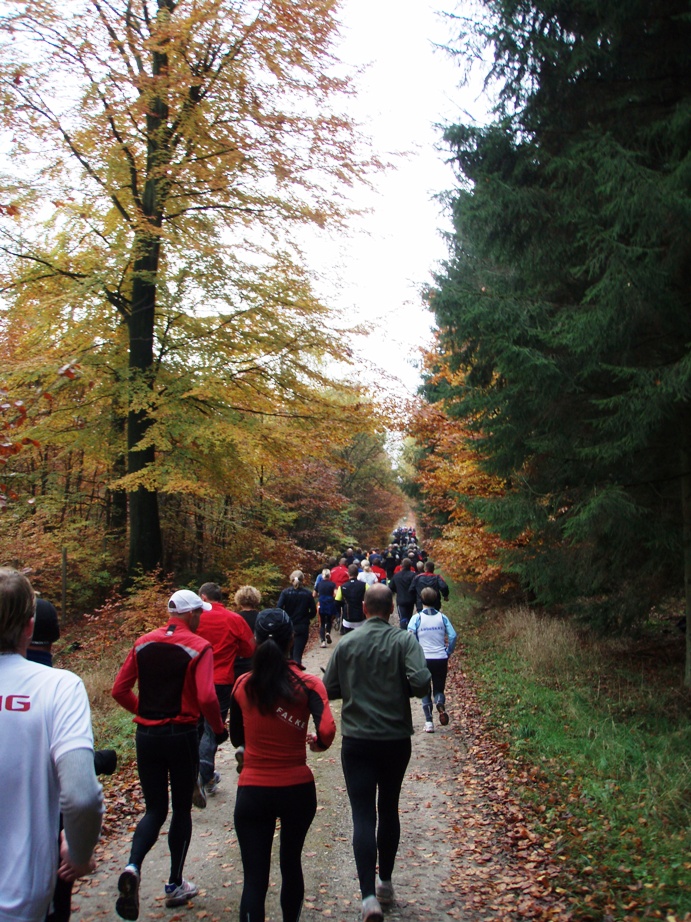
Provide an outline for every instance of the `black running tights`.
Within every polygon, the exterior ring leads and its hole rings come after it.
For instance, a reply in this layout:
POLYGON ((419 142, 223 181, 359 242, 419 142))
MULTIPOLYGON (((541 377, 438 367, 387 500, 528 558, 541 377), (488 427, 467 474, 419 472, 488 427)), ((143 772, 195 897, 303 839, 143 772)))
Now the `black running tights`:
POLYGON ((361 892, 363 899, 375 893, 375 876, 378 853, 380 878, 387 881, 391 879, 400 837, 399 800, 402 783, 411 754, 411 738, 392 740, 374 740, 343 737, 342 742, 341 759, 353 820, 353 848, 361 892))
POLYGON ((145 803, 145 815, 139 822, 134 834, 129 862, 140 868, 145 857, 156 842, 168 812, 168 785, 170 780, 170 791, 172 814, 168 835, 171 863, 170 882, 181 883, 184 864, 191 837, 192 827, 191 813, 193 788, 198 771, 198 735, 196 725, 192 725, 188 732, 165 735, 150 735, 138 729, 136 737, 137 766, 145 803))
POLYGON ((316 791, 314 782, 282 787, 238 786, 234 815, 234 822, 242 857, 244 882, 240 906, 240 922, 265 922, 265 901, 269 883, 271 853, 277 818, 281 821, 280 834, 281 905, 283 922, 299 922, 304 895, 304 881, 302 867, 302 850, 305 838, 316 812, 316 791))

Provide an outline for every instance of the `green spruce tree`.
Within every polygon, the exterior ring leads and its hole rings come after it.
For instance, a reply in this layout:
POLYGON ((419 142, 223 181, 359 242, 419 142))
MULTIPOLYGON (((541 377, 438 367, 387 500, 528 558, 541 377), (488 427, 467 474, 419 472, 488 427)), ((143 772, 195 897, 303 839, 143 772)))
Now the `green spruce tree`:
MULTIPOLYGON (((506 539, 528 531, 532 540, 504 560, 538 601, 584 603, 607 624, 626 623, 646 610, 650 601, 688 574, 691 503, 688 417, 691 392, 691 314, 689 307, 691 263, 691 56, 691 21, 688 0, 578 1, 568 4, 498 0, 486 3, 489 15, 473 32, 495 49, 493 76, 501 86, 495 120, 485 128, 457 124, 445 132, 462 182, 452 201, 454 228, 449 256, 430 299, 442 331, 441 346, 466 373, 464 388, 454 395, 454 405, 481 437, 487 467, 507 481, 506 497, 473 508, 506 539)), ((691 654, 685 680, 691 684, 691 654)))

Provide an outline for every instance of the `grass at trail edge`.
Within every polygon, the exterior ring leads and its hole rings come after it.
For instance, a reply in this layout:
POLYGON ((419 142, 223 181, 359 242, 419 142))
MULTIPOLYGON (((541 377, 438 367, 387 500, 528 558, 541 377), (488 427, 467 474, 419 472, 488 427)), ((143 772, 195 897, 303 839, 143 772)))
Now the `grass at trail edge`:
POLYGON ((672 922, 691 917, 691 695, 683 686, 683 637, 664 625, 650 624, 642 637, 602 641, 575 629, 568 621, 551 619, 525 608, 481 610, 455 586, 443 609, 457 628, 462 666, 482 702, 490 732, 508 747, 509 758, 540 769, 533 785, 520 785, 518 794, 534 816, 534 827, 564 866, 561 886, 569 895, 575 918, 622 920, 664 918, 672 922))

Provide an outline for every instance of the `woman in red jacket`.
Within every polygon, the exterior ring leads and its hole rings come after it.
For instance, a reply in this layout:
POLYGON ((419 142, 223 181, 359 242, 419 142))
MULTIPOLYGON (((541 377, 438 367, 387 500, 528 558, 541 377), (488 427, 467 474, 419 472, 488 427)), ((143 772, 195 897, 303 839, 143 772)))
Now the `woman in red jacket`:
POLYGON ((330 746, 335 736, 335 726, 324 686, 320 679, 307 673, 288 657, 293 641, 293 627, 290 617, 282 609, 268 609, 259 613, 255 625, 256 648, 251 672, 240 676, 233 689, 230 712, 230 733, 233 744, 244 749, 234 816, 243 865, 244 883, 240 906, 240 922, 264 922, 266 893, 268 889, 272 845, 277 819, 281 821, 280 841, 281 903, 283 922, 299 922, 304 895, 304 882, 301 858, 305 838, 316 811, 316 792, 313 774, 306 763, 306 744, 312 751, 323 752, 330 746), (307 733, 310 714, 314 721, 316 733, 307 733))

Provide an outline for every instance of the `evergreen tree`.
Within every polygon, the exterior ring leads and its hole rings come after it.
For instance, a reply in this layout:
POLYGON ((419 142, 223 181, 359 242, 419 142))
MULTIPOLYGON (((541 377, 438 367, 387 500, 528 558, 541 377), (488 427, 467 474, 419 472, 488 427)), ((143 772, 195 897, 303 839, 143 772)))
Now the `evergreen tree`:
MULTIPOLYGON (((691 391, 691 286, 691 19, 687 0, 535 2, 496 0, 487 3, 489 18, 475 28, 475 35, 495 48, 493 75, 501 84, 495 121, 485 128, 457 124, 445 131, 462 184, 452 201, 455 230, 449 259, 429 296, 441 330, 441 346, 453 367, 463 370, 463 386, 453 396, 453 408, 481 438, 487 470, 504 478, 507 488, 500 498, 469 503, 505 540, 529 533, 530 542, 507 553, 504 560, 539 601, 585 600, 609 623, 627 621, 641 613, 655 595, 682 579, 684 555, 691 552, 689 410, 691 391)), ((691 683, 691 655, 686 680, 691 683)))

